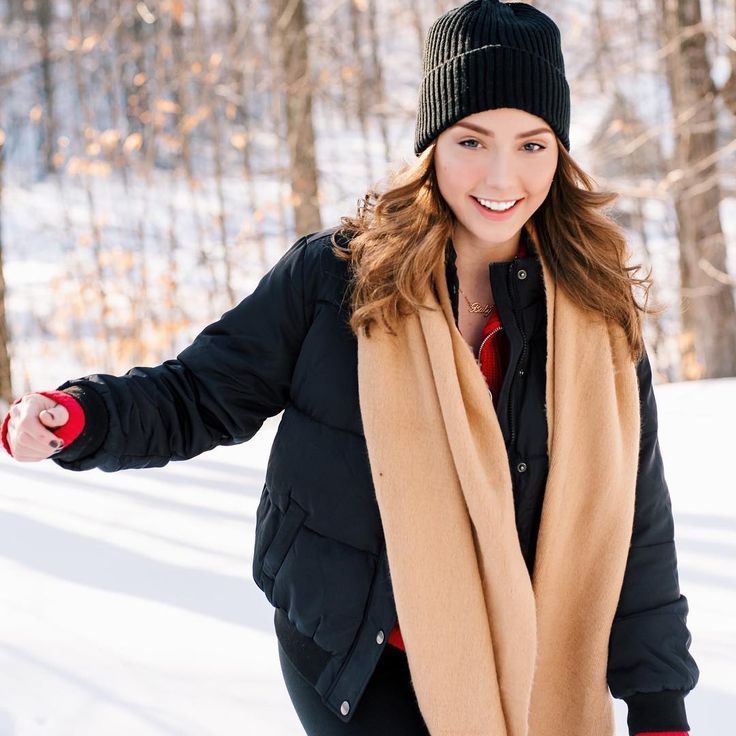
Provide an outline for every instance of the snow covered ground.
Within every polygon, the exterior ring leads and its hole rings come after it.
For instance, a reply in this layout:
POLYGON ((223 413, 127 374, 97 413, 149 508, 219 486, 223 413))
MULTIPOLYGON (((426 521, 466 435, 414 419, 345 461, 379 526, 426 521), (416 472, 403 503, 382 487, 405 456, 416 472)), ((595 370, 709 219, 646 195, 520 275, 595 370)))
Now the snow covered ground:
MULTIPOLYGON (((270 605, 250 577, 256 508, 269 449, 279 417, 275 417, 248 444, 215 450, 188 462, 145 471, 70 473, 52 463, 20 464, 0 455, 0 736, 257 736, 285 736, 303 733, 281 678, 270 605)), ((693 736, 731 733, 736 704, 736 488, 727 464, 734 458, 732 418, 736 415, 736 378, 657 386, 661 443, 676 522, 681 587, 690 604, 691 650, 701 670, 700 684, 686 699, 693 736)), ((617 733, 625 735, 626 705, 616 700, 617 733)))

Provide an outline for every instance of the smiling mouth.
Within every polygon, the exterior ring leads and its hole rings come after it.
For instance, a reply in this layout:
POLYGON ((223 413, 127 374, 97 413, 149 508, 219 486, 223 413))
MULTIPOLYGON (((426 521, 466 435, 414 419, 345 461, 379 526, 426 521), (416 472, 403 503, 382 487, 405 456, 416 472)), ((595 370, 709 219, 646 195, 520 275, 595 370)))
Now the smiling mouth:
MULTIPOLYGON (((523 202, 525 198, 517 199, 512 206, 505 210, 493 210, 478 201, 478 198, 471 194, 470 197, 475 203, 475 205, 481 215, 488 220, 503 221, 509 219, 521 202, 523 202)), ((505 200, 509 202, 512 200, 505 200)))
MULTIPOLYGON (((505 209, 492 209, 482 204, 479 199, 473 195, 469 195, 478 203, 479 206, 484 208, 488 212, 498 213, 502 214, 506 212, 509 212, 515 208, 524 198, 520 198, 515 200, 514 204, 510 207, 505 209)), ((511 200, 502 200, 505 201, 513 201, 511 200)))

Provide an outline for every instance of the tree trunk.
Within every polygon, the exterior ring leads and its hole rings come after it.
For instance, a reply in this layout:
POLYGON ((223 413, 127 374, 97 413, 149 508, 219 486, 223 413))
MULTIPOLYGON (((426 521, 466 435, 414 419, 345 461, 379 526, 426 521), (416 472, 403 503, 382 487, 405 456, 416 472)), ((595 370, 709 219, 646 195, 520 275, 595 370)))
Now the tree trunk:
POLYGON ((271 5, 274 44, 283 78, 282 92, 285 96, 286 108, 286 124, 290 165, 290 176, 296 233, 303 234, 322 230, 319 205, 318 178, 315 150, 315 137, 312 116, 312 95, 308 49, 305 6, 303 0, 275 0, 271 5))
POLYGON ((54 87, 52 75, 52 59, 50 49, 50 30, 53 17, 53 10, 51 0, 37 0, 36 7, 36 14, 39 26, 39 42, 41 50, 41 68, 44 103, 44 129, 43 156, 45 168, 48 173, 53 173, 56 169, 54 158, 54 151, 56 143, 56 132, 54 98, 54 87))
POLYGON ((268 265, 265 235, 262 220, 263 214, 260 207, 251 154, 252 143, 247 134, 251 125, 257 126, 258 122, 256 118, 251 116, 248 91, 255 88, 255 75, 252 68, 256 60, 248 58, 250 51, 255 45, 252 17, 254 9, 250 1, 243 5, 242 0, 227 0, 230 17, 230 35, 233 60, 230 64, 233 80, 234 90, 239 101, 235 119, 246 132, 242 144, 242 167, 249 211, 246 215, 250 238, 255 240, 257 252, 264 271, 268 265))
POLYGON ((351 84, 356 102, 356 110, 362 136, 363 156, 368 180, 373 183, 374 177, 371 149, 369 114, 366 105, 366 97, 365 93, 366 85, 365 62, 363 56, 361 30, 361 18, 363 11, 356 2, 350 2, 350 16, 353 56, 351 84))
POLYGON ((12 400, 11 368, 9 346, 10 341, 5 310, 6 292, 3 268, 3 250, 2 205, 5 146, 5 134, 0 128, 0 403, 10 404, 12 400))
POLYGON ((377 15, 378 11, 376 0, 367 0, 367 13, 373 75, 372 94, 374 102, 372 113, 377 116, 383 145, 385 163, 390 165, 391 157, 391 150, 388 126, 388 118, 389 114, 388 103, 384 86, 382 62, 379 57, 379 36, 377 26, 377 15))
MULTIPOLYGON (((83 171, 81 177, 85 194, 87 199, 90 235, 95 270, 94 285, 98 301, 95 306, 99 309, 99 362, 102 372, 112 371, 112 362, 109 356, 112 345, 112 329, 110 323, 111 310, 106 289, 103 262, 103 242, 92 177, 88 171, 83 171)), ((81 48, 77 47, 72 55, 74 77, 81 114, 81 128, 76 132, 79 140, 85 140, 85 130, 92 130, 94 126, 93 113, 88 97, 87 90, 88 78, 83 67, 81 48)), ((82 0, 71 0, 71 28, 78 38, 84 38, 84 30, 82 18, 82 0)))
MULTIPOLYGON (((730 42, 728 55, 731 70, 729 78, 720 91, 723 97, 724 104, 736 118, 736 44, 730 42)), ((733 16, 730 20, 730 24, 732 29, 736 23, 736 4, 732 4, 731 9, 733 16)), ((732 31, 731 38, 736 37, 736 31, 732 31)))
POLYGON ((680 254, 682 313, 682 370, 684 378, 712 378, 736 375, 736 307, 734 303, 733 284, 727 273, 725 240, 719 216, 719 206, 722 198, 717 163, 715 100, 716 91, 712 81, 699 0, 659 0, 666 40, 673 47, 666 57, 666 72, 670 88, 676 140, 673 165, 678 176, 673 184, 680 254))

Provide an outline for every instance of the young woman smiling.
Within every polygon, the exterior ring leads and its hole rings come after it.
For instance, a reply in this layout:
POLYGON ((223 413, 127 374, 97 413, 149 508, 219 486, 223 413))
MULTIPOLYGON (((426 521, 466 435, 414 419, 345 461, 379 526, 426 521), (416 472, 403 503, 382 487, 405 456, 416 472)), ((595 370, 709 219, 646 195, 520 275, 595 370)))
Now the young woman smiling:
POLYGON ((437 18, 427 34, 414 149, 418 161, 393 174, 384 191, 369 190, 354 217, 343 217, 339 226, 300 237, 245 299, 199 335, 176 359, 116 376, 95 375, 66 382, 57 391, 23 396, 7 416, 3 436, 8 451, 23 462, 49 457, 70 470, 158 466, 253 437, 266 417, 284 411, 272 449, 257 516, 252 576, 273 606, 280 661, 288 693, 309 736, 397 734, 427 736, 614 736, 612 696, 627 702, 629 734, 686 734, 685 696, 697 683, 699 671, 689 651, 688 602, 679 590, 671 504, 657 438, 657 410, 640 318, 649 310, 635 300, 633 290, 651 283, 634 275, 623 230, 602 211, 617 195, 599 191, 569 154, 569 94, 557 25, 546 15, 526 3, 473 0, 437 18))
MULTIPOLYGON (((522 226, 545 201, 557 169, 558 147, 556 136, 544 120, 525 111, 513 108, 502 108, 482 111, 468 116, 440 133, 434 145, 434 165, 439 193, 452 211, 455 220, 451 238, 456 255, 456 267, 462 296, 469 295, 482 304, 494 305, 488 263, 513 260, 519 249, 522 226), (514 203, 508 210, 496 209, 514 203)), ((459 329, 477 353, 488 316, 482 311, 474 312, 463 309, 459 315, 459 329)))

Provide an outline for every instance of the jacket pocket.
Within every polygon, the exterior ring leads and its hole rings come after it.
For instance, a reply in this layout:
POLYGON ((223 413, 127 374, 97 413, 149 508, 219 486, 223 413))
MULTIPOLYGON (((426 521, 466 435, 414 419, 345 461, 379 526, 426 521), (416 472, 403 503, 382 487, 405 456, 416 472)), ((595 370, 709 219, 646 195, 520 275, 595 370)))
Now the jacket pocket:
POLYGON ((271 602, 272 594, 274 580, 307 515, 305 510, 290 496, 289 502, 281 518, 273 538, 266 550, 263 558, 262 573, 263 590, 271 602))

